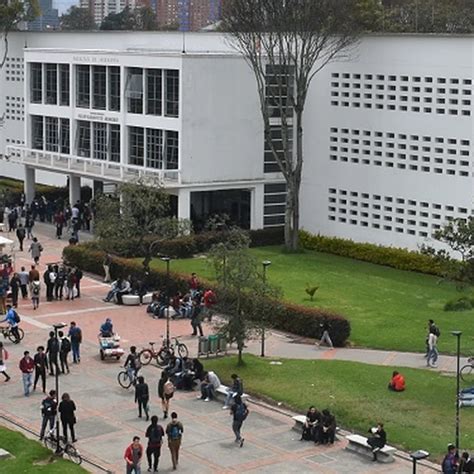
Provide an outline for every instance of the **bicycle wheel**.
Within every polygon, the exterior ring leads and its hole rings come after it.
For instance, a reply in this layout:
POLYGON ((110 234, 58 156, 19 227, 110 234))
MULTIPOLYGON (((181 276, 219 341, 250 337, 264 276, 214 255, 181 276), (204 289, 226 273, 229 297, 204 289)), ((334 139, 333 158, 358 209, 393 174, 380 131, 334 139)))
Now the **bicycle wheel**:
POLYGON ((143 349, 140 353, 139 355, 139 359, 142 365, 149 365, 153 357, 153 354, 151 350, 147 349, 143 349))
POLYGON ((127 389, 129 388, 132 382, 129 377, 127 372, 126 371, 122 371, 118 374, 117 378, 119 385, 124 388, 127 389))
POLYGON ((64 452, 64 456, 74 463, 80 465, 82 462, 82 458, 79 452, 74 446, 70 444, 66 444, 64 452))
POLYGON ((11 331, 8 334, 8 338, 9 338, 11 342, 15 343, 20 341, 24 338, 24 331, 20 328, 18 328, 19 340, 17 341, 16 337, 14 335, 11 331))
POLYGON ((178 354, 181 358, 188 357, 188 350, 187 346, 183 343, 179 343, 177 346, 177 350, 178 354))
POLYGON ((56 437, 50 434, 44 437, 44 443, 47 448, 53 450, 53 451, 56 450, 57 446, 56 437))
POLYGON ((158 366, 163 367, 167 366, 169 362, 171 353, 167 348, 161 348, 156 357, 156 359, 158 366))
POLYGON ((474 367, 471 365, 466 365, 460 369, 460 376, 462 380, 468 384, 470 384, 474 385, 474 367))

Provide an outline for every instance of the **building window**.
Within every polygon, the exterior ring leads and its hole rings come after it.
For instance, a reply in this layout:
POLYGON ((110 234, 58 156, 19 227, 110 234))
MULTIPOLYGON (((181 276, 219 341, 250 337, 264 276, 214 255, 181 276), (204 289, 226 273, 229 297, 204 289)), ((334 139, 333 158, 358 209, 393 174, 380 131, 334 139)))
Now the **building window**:
POLYGON ((114 111, 120 111, 120 67, 114 66, 109 67, 109 110, 114 111))
POLYGON ((34 115, 31 117, 32 123, 32 128, 31 143, 33 149, 42 150, 43 148, 43 117, 34 115))
POLYGON ((129 68, 128 71, 127 98, 128 98, 128 112, 136 114, 143 114, 143 70, 138 68, 129 68))
POLYGON ((57 64, 45 64, 46 72, 46 82, 45 86, 46 96, 46 104, 57 104, 57 64))
POLYGON ((162 115, 162 71, 158 69, 150 69, 146 71, 146 89, 147 93, 146 100, 146 114, 155 115, 162 115))
POLYGON ((179 70, 165 70, 165 84, 166 98, 165 115, 171 117, 178 117, 179 113, 179 70))
POLYGON ((42 103, 42 64, 38 63, 30 63, 30 88, 31 86, 30 93, 31 94, 30 99, 31 103, 42 103))
POLYGON ((103 123, 97 123, 93 122, 93 158, 101 160, 107 160, 107 124, 103 123))
POLYGON ((116 162, 120 162, 120 125, 110 125, 109 130, 109 137, 110 161, 116 162))
POLYGON ((147 129, 146 158, 147 156, 146 166, 150 168, 163 169, 163 131, 154 129, 147 129))
POLYGON ((69 154, 70 152, 70 130, 69 119, 60 118, 60 152, 64 154, 69 154))
POLYGON ((69 76, 69 64, 60 64, 59 67, 60 91, 59 104, 63 106, 69 106, 70 102, 69 95, 70 97, 69 76))
POLYGON ((77 95, 76 106, 83 108, 90 108, 90 67, 87 65, 78 65, 77 68, 76 83, 77 91, 77 95))
POLYGON ((78 127, 77 132, 77 150, 78 156, 83 157, 91 157, 91 123, 86 121, 78 121, 77 124, 78 127))
POLYGON ((92 66, 92 108, 102 110, 106 109, 106 67, 104 66, 92 66))
POLYGON ((178 132, 174 131, 166 131, 166 140, 165 144, 166 156, 166 169, 178 169, 178 151, 179 147, 178 132))
POLYGON ((59 147, 58 126, 58 118, 54 117, 45 117, 45 149, 48 151, 57 152, 59 147))
POLYGON ((133 165, 143 166, 144 162, 144 129, 140 127, 129 127, 129 163, 133 165))

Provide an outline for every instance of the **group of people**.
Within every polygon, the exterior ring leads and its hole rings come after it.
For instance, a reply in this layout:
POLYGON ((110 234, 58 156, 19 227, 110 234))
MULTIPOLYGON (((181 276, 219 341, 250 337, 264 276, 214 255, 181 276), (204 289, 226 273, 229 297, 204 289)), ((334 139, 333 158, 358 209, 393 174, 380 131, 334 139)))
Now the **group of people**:
POLYGON ((443 474, 449 474, 474 473, 474 459, 471 458, 468 452, 463 452, 461 456, 459 456, 459 453, 455 445, 449 443, 447 453, 443 459, 441 465, 442 470, 443 474))
POLYGON ((105 302, 113 302, 119 305, 123 305, 123 295, 135 295, 139 296, 141 305, 143 301, 143 297, 146 293, 146 285, 140 278, 130 275, 126 278, 120 277, 111 283, 110 289, 106 296, 103 300, 105 302))
POLYGON ((334 415, 327 409, 322 410, 322 412, 319 411, 312 405, 307 412, 302 434, 301 440, 312 441, 316 444, 333 444, 335 439, 336 431, 336 420, 334 415))

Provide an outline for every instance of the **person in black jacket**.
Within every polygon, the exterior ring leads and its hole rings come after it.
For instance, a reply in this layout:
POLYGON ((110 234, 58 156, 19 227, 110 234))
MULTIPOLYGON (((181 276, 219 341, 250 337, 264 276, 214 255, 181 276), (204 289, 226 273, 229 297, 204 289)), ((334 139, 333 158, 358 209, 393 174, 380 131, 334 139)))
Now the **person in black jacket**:
POLYGON ((60 369, 59 370, 58 358, 60 346, 59 341, 55 335, 54 331, 49 332, 49 338, 47 342, 47 346, 46 353, 48 356, 50 375, 53 376, 55 372, 53 370, 53 364, 58 374, 60 369))
POLYGON ((48 359, 43 346, 37 346, 37 352, 34 357, 35 371, 35 377, 34 381, 33 390, 34 392, 36 390, 36 386, 39 379, 41 376, 42 382, 43 393, 46 393, 46 373, 48 365, 48 359))
POLYGON ((59 410, 63 431, 63 435, 67 444, 68 437, 68 426, 71 433, 72 443, 76 442, 75 432, 74 427, 76 420, 75 414, 76 408, 74 401, 71 400, 68 393, 64 393, 62 396, 62 400, 59 405, 58 412, 59 410))
POLYGON ((336 428, 336 422, 335 417, 331 414, 329 410, 326 409, 322 411, 322 418, 319 430, 319 442, 322 444, 332 444, 334 443, 336 428))
POLYGON ((26 232, 24 227, 23 227, 21 223, 20 223, 18 228, 16 231, 16 235, 18 239, 19 243, 20 251, 23 251, 23 243, 26 236, 26 232))
POLYGON ((321 421, 321 414, 314 406, 310 406, 308 411, 306 415, 306 419, 304 424, 301 439, 307 441, 312 440, 318 443, 318 427, 321 421))
POLYGON ((379 422, 376 428, 372 428, 368 431, 372 434, 372 437, 368 438, 367 443, 372 447, 373 457, 373 461, 377 461, 377 452, 385 446, 387 438, 383 423, 379 422))
POLYGON ((74 269, 75 277, 75 285, 77 292, 76 298, 80 298, 81 297, 80 286, 81 281, 83 277, 83 273, 79 268, 75 267, 74 269))
POLYGON ((149 410, 148 406, 149 400, 149 389, 147 384, 146 384, 143 376, 139 376, 137 380, 138 382, 135 388, 135 402, 138 403, 138 414, 139 418, 142 418, 142 408, 145 413, 147 422, 149 419, 149 410))

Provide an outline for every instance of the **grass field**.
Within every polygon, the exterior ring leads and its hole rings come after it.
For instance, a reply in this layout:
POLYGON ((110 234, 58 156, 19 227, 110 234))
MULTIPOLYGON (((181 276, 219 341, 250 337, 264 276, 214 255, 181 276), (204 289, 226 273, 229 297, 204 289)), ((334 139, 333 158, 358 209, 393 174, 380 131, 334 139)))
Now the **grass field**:
POLYGON ((0 428, 0 446, 14 455, 14 458, 0 460, 0 472, 12 474, 21 473, 69 474, 80 473, 86 473, 84 469, 68 461, 54 458, 53 453, 38 442, 30 440, 20 433, 1 427, 0 428))
MULTIPOLYGON (((389 392, 387 387, 393 368, 341 361, 314 361, 281 359, 282 365, 270 365, 269 361, 245 354, 245 367, 236 367, 236 357, 229 357, 205 360, 205 370, 214 369, 223 381, 229 383, 231 373, 236 372, 242 377, 245 391, 266 397, 304 413, 313 404, 319 409, 329 408, 335 414, 338 426, 363 433, 380 421, 384 422, 389 442, 405 450, 425 449, 438 459, 444 454, 447 444, 454 441, 455 389, 455 379, 432 372, 415 369, 403 369, 408 389, 402 393, 389 392)), ((461 412, 461 447, 471 452, 474 447, 474 408, 463 408, 461 412)))
MULTIPOLYGON (((284 254, 279 247, 262 247, 250 250, 260 260, 270 259, 272 264, 267 271, 269 281, 282 287, 285 299, 303 305, 330 308, 343 314, 350 320, 352 327, 351 341, 356 345, 380 349, 407 351, 423 351, 427 321, 430 317, 437 322, 441 330, 439 345, 441 352, 455 352, 455 339, 449 334, 450 330, 461 330, 464 334, 462 341, 463 353, 474 354, 474 311, 460 312, 444 312, 443 307, 448 300, 461 296, 452 283, 440 282, 439 278, 412 272, 407 272, 337 256, 309 251, 302 254, 284 254), (313 303, 304 291, 307 283, 320 286, 313 303)), ((194 271, 199 275, 212 279, 213 271, 206 258, 172 260, 171 265, 172 270, 187 273, 194 271)), ((163 269, 163 262, 156 260, 152 264, 163 269)))

